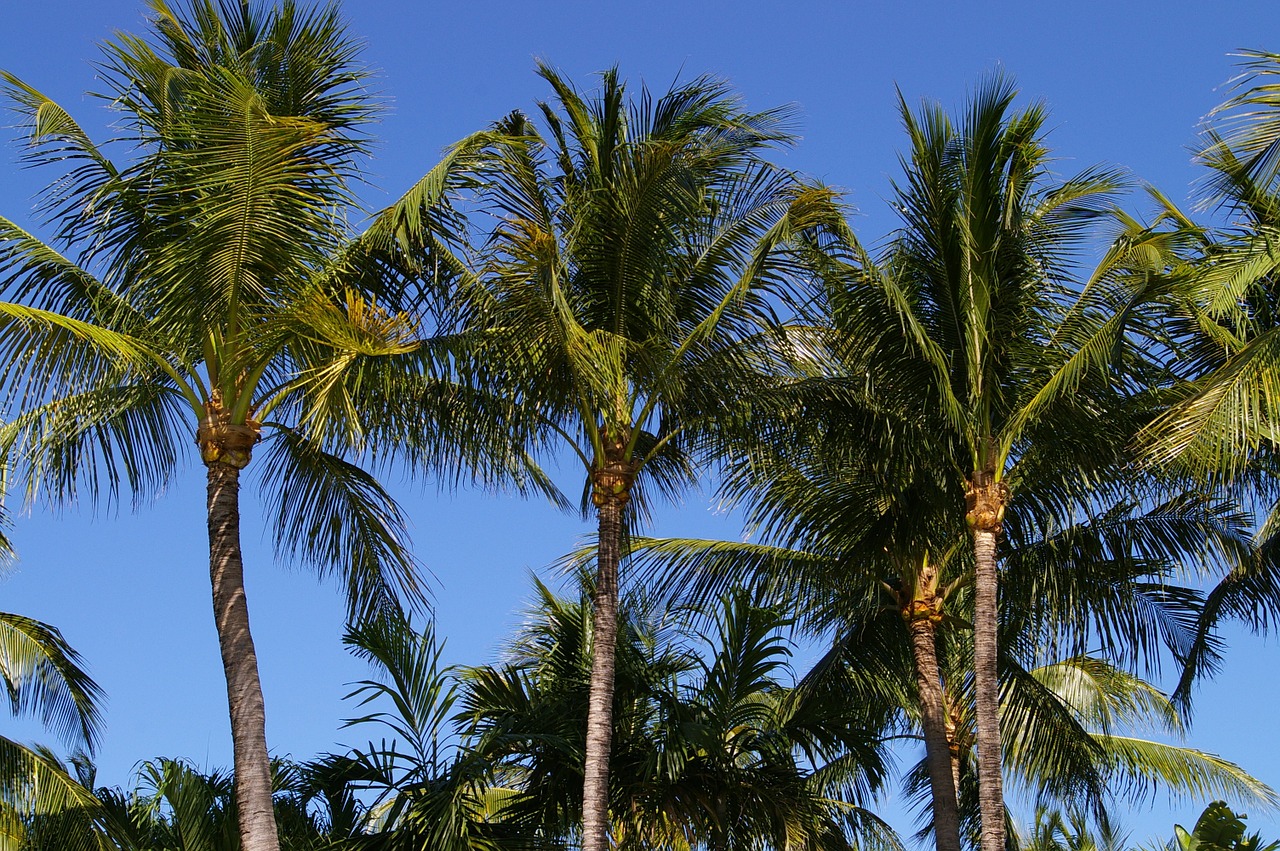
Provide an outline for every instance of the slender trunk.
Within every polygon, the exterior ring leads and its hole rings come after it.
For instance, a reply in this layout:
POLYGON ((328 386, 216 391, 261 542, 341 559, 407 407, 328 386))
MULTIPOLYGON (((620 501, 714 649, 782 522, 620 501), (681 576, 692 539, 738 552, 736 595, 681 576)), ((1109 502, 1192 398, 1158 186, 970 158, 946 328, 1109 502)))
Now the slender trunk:
POLYGON ((583 851, 605 851, 608 847, 609 815, 609 762, 611 752, 616 645, 618 626, 618 574, 622 542, 622 515, 625 500, 610 495, 598 507, 598 570, 594 600, 591 680, 586 734, 583 801, 583 851))
POLYGON ((227 685, 233 745, 235 795, 242 851, 278 851, 279 844, 273 808, 270 766, 265 735, 265 710, 253 640, 250 633, 239 532, 239 468, 228 463, 208 463, 208 521, 213 608, 227 685))
POLYGON ((1004 851, 1004 817, 999 719, 997 658, 997 575, 995 555, 995 536, 994 532, 974 530, 974 542, 976 562, 974 640, 976 745, 981 819, 981 851, 1004 851))
POLYGON ((926 764, 931 784, 933 817, 936 851, 960 851, 959 818, 957 800, 957 788, 953 780, 946 713, 937 658, 935 621, 926 615, 910 618, 909 628, 920 703, 926 753, 926 764))
POLYGON ((958 801, 961 779, 961 760, 960 751, 957 746, 952 746, 949 752, 950 771, 952 776, 953 787, 956 791, 958 801))
POLYGON ((1007 487, 995 479, 992 471, 974 472, 967 493, 967 521, 972 531, 975 559, 974 669, 977 764, 981 821, 981 851, 1005 851, 1005 817, 1002 786, 1002 748, 999 723, 997 616, 998 573, 996 559, 996 545, 1009 495, 1007 487))
POLYGON ((959 708, 955 706, 944 690, 944 703, 946 707, 946 715, 945 719, 949 761, 953 787, 958 801, 961 794, 961 779, 962 757, 965 750, 968 746, 961 741, 964 728, 963 719, 960 714, 959 708))

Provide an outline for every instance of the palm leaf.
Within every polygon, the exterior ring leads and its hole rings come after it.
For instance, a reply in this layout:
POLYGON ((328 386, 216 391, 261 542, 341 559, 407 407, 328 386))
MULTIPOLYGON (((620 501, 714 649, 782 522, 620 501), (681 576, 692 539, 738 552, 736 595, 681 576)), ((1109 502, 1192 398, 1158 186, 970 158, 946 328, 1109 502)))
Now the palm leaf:
POLYGON ((412 610, 425 606, 425 593, 418 576, 417 565, 407 546, 405 523, 399 507, 370 474, 293 431, 277 427, 268 441, 262 467, 275 522, 277 555, 297 557, 321 573, 335 572, 343 578, 350 618, 363 619, 379 612, 398 612, 402 605, 412 610))

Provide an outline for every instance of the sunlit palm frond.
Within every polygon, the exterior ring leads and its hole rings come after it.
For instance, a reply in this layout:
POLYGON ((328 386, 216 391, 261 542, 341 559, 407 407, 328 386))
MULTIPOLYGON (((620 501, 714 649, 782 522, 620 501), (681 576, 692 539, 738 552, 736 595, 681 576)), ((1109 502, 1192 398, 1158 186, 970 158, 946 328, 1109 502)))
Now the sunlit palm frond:
POLYGON ((190 409, 185 398, 154 372, 140 380, 123 380, 119 383, 93 387, 30 408, 0 429, 0 444, 16 453, 10 463, 28 498, 42 497, 54 503, 71 501, 80 494, 94 500, 116 501, 122 488, 133 495, 136 503, 162 490, 182 460, 182 447, 188 440, 190 409))
POLYGON ((1151 459, 1158 462, 1183 464, 1197 474, 1230 477, 1240 474, 1262 445, 1274 443, 1280 431, 1280 387, 1274 378, 1280 371, 1280 331, 1272 329, 1256 336, 1220 370, 1194 386, 1187 398, 1177 403, 1138 437, 1147 444, 1151 459))
POLYGON ((27 405, 42 403, 51 394, 74 393, 99 384, 126 380, 130 375, 149 374, 157 370, 171 371, 172 367, 162 352, 157 351, 144 341, 95 323, 11 302, 0 302, 0 359, 7 371, 6 391, 11 402, 27 405))
POLYGON ((93 821, 102 807, 91 792, 70 776, 57 759, 47 752, 30 749, 0 736, 0 825, 5 836, 19 841, 13 848, 28 847, 21 842, 49 842, 49 847, 59 847, 74 851, 100 851, 103 847, 93 821))
POLYGON ((1255 811, 1271 812, 1280 806, 1280 799, 1275 791, 1243 770, 1240 766, 1215 755, 1189 747, 1123 736, 1099 735, 1098 739, 1107 752, 1117 774, 1113 782, 1117 794, 1128 794, 1133 799, 1139 799, 1144 795, 1154 795, 1157 789, 1166 790, 1185 800, 1199 800, 1227 798, 1255 811))

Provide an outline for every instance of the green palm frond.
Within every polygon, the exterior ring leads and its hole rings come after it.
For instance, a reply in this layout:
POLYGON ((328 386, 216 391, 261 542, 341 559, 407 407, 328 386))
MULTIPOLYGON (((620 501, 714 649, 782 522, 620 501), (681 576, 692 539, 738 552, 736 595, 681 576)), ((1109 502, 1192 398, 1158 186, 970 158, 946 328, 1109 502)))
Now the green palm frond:
POLYGON ((1182 722, 1171 702, 1154 686, 1101 660, 1090 657, 1076 657, 1037 668, 1029 674, 1054 693, 1088 726, 1105 733, 1118 726, 1126 728, 1145 727, 1163 732, 1182 733, 1182 722))
POLYGON ((1256 336, 1208 380, 1200 382, 1186 399, 1176 404, 1138 437, 1147 444, 1150 457, 1156 462, 1184 464, 1196 473, 1229 477, 1239 474, 1262 446, 1273 443, 1280 432, 1280 387, 1274 379, 1280 366, 1280 331, 1273 329, 1256 336))
POLYGON ((1026 652, 1081 653, 1087 640, 1102 640, 1113 656, 1157 671, 1162 653, 1171 653, 1180 664, 1195 651, 1204 595, 1193 586, 1201 578, 1227 575, 1257 560, 1246 517, 1233 506, 1190 494, 1142 509, 1126 501, 1099 512, 1087 521, 1039 528, 1022 515, 1021 499, 1034 494, 1034 488, 1025 488, 1011 505, 1008 546, 1002 583, 1008 598, 1045 601, 1039 606, 1014 606, 1006 612, 1001 639, 1031 649, 1026 652))
POLYGON ((633 537, 630 542, 630 573, 638 586, 653 589, 657 595, 674 597, 694 609, 706 607, 733 588, 743 586, 756 577, 766 578, 761 590, 767 599, 807 599, 806 592, 818 578, 820 571, 831 568, 832 560, 822 556, 780 547, 743 542, 633 537))
POLYGON ((49 753, 28 748, 0 736, 0 828, 4 837, 17 841, 13 848, 29 847, 24 842, 41 848, 41 842, 49 842, 45 847, 59 847, 74 851, 99 851, 103 848, 93 821, 102 807, 91 792, 70 776, 59 762, 49 753))
POLYGON ((96 324, 49 311, 9 302, 0 302, 0 361, 8 370, 8 391, 10 400, 31 405, 52 392, 74 392, 98 384, 124 380, 132 373, 148 374, 158 369, 172 374, 173 368, 162 352, 156 351, 144 341, 96 324))
POLYGON ((491 131, 483 131, 469 135, 451 146, 443 159, 391 205, 378 213, 363 233, 351 246, 355 255, 367 252, 375 257, 398 261, 405 272, 423 271, 421 264, 428 261, 442 264, 452 273, 467 279, 471 275, 464 260, 448 250, 448 246, 460 238, 459 223, 451 219, 447 205, 452 195, 470 185, 484 149, 504 141, 503 135, 491 131))
MULTIPOLYGON (((1238 564, 1208 591, 1194 625, 1194 639, 1183 661, 1181 674, 1173 692, 1174 701, 1185 710, 1190 708, 1193 690, 1196 683, 1220 670, 1226 647, 1217 629, 1224 620, 1236 619, 1256 630, 1267 630, 1280 606, 1280 565, 1277 561, 1277 541, 1273 534, 1262 537, 1254 558, 1238 564)), ((1274 524, 1269 517, 1266 529, 1274 524)))
POLYGON ((1082 800, 1072 795, 1068 782, 1092 784, 1096 789, 1087 799, 1095 816, 1104 824, 1113 798, 1136 804, 1159 790, 1190 799, 1228 795, 1251 806, 1273 809, 1277 800, 1274 791, 1232 763, 1190 747, 1137 735, 1143 730, 1163 736, 1181 736, 1183 724, 1171 701, 1148 683, 1097 658, 1077 657, 1025 672, 1020 669, 1006 681, 1002 694, 1003 722, 1008 733, 1006 748, 1034 750, 1010 761, 1009 765, 1041 802, 1082 800), (1068 765, 1077 758, 1085 761, 1071 769, 1068 765))
POLYGON ((187 440, 190 409, 185 398, 154 373, 141 379, 89 388, 28 409, 0 429, 0 446, 27 448, 13 463, 13 477, 21 483, 29 500, 39 495, 53 502, 68 502, 84 494, 95 502, 103 497, 110 503, 119 497, 122 485, 137 498, 161 491, 179 464, 187 440))
POLYGON ((1234 95, 1214 111, 1214 116, 1225 116, 1229 130, 1227 141, 1230 147, 1240 151, 1245 157, 1251 177, 1263 184, 1271 183, 1280 171, 1280 123, 1276 119, 1280 98, 1275 78, 1280 71, 1280 55, 1262 50, 1247 50, 1241 52, 1243 72, 1233 81, 1234 95))
POLYGON ((83 669, 81 659, 56 628, 32 619, 9 613, 0 613, 0 676, 3 680, 11 709, 14 714, 34 714, 47 727, 70 743, 77 743, 91 750, 98 743, 102 722, 99 705, 103 695, 100 689, 83 669))
POLYGON ((1192 748, 1123 736, 1099 735, 1099 739, 1117 770, 1117 778, 1113 781, 1119 794, 1127 793, 1136 798, 1145 793, 1153 794, 1157 788, 1169 791, 1188 800, 1201 800, 1226 797, 1252 809, 1270 812, 1280 806, 1280 797, 1268 786, 1250 775, 1239 766, 1218 756, 1192 748))
POLYGON ((0 279, 0 285, 7 298, 62 315, 86 321, 94 321, 108 315, 112 326, 138 335, 146 324, 145 319, 128 302, 97 278, 53 248, 7 219, 0 218, 0 260, 6 271, 0 279))
POLYGON ((359 620, 379 612, 398 611, 402 603, 413 609, 426 605, 425 589, 421 585, 418 568, 407 547, 405 521, 398 506, 372 475, 290 429, 274 428, 266 444, 262 466, 270 473, 263 478, 275 523, 277 554, 299 558, 322 574, 332 572, 340 575, 347 590, 349 616, 359 620))
POLYGON ((411 756, 424 764, 438 760, 441 735, 447 735, 447 724, 458 696, 458 688, 451 669, 441 665, 443 642, 437 640, 432 625, 416 632, 408 622, 393 618, 383 617, 349 629, 343 640, 353 654, 374 666, 377 679, 360 681, 346 699, 358 699, 357 706, 362 708, 376 701, 389 701, 392 708, 345 721, 344 726, 374 722, 383 724, 413 749, 411 756))

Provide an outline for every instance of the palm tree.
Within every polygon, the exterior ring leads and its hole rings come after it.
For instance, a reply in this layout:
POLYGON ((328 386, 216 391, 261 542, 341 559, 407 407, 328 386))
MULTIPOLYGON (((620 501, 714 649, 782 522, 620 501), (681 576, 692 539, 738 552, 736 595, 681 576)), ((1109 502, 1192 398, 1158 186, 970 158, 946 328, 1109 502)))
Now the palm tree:
MULTIPOLYGON (((697 606, 737 583, 757 588, 772 600, 786 602, 809 630, 861 644, 864 682, 880 682, 881 697, 920 713, 938 851, 960 848, 956 722, 971 717, 939 659, 940 645, 968 647, 973 560, 956 507, 965 496, 944 423, 917 404, 897 408, 906 393, 929 385, 919 360, 902 357, 896 374, 885 362, 911 344, 895 338, 892 326, 867 333, 870 321, 893 314, 888 305, 867 306, 862 292, 833 292, 814 328, 791 327, 788 333, 806 340, 801 375, 757 397, 747 432, 730 434, 724 453, 732 459, 721 495, 733 504, 746 503, 748 528, 764 535, 761 543, 634 540, 632 552, 645 579, 697 606), (914 682, 900 680, 899 671, 913 671, 914 682)), ((1085 652, 1085 635, 1104 636, 1117 659, 1152 662, 1163 645, 1183 662, 1183 643, 1200 646, 1183 628, 1195 616, 1195 593, 1170 586, 1170 565, 1184 564, 1222 573, 1251 560, 1251 548, 1236 516, 1205 498, 1183 497, 1150 504, 1169 485, 1131 470, 1123 447, 1151 416, 1152 399, 1108 400, 1102 394, 1088 403, 1109 411, 1107 442, 1090 435, 1088 422, 1074 431, 1057 422, 1054 442, 1023 443, 1013 471, 1020 486, 1005 508, 1009 536, 999 545, 1015 600, 1009 635, 1031 642, 1022 652, 1039 653, 1035 642, 1085 652), (1086 470, 1095 493, 1071 493, 1071 474, 1086 470)), ((1144 271, 1137 264, 1160 238, 1134 222, 1120 221, 1124 228, 1095 277, 1091 308, 1107 316, 1098 290, 1108 287, 1122 313, 1144 271)), ((853 256, 873 276, 884 274, 867 257, 853 256)), ((968 677, 969 667, 951 665, 954 677, 968 677)))
MULTIPOLYGON (((711 629, 695 638, 687 631, 690 612, 661 611, 632 599, 620 624, 613 772, 611 776, 612 842, 619 848, 664 848, 761 849, 799 846, 847 851, 857 843, 898 848, 895 835, 861 805, 884 779, 883 744, 870 730, 879 725, 870 706, 844 701, 844 694, 788 684, 791 646, 779 633, 789 624, 776 610, 757 606, 740 593, 728 595, 715 606, 711 629)), ((552 838, 570 836, 580 802, 580 777, 592 655, 588 605, 558 598, 540 585, 538 607, 510 649, 510 663, 465 671, 461 715, 476 755, 489 762, 516 787, 503 810, 504 818, 552 838)))
POLYGON ((632 539, 632 559, 646 582, 698 609, 736 586, 751 587, 775 604, 787 607, 810 635, 860 643, 867 648, 861 694, 847 694, 849 700, 919 708, 933 797, 933 819, 939 851, 959 851, 960 834, 938 646, 964 613, 953 605, 956 593, 965 586, 966 566, 947 510, 956 494, 947 490, 945 478, 917 475, 924 466, 907 463, 902 451, 887 450, 887 438, 899 426, 881 412, 870 416, 860 403, 848 407, 843 379, 797 381, 761 401, 756 413, 773 403, 788 411, 806 411, 807 425, 785 415, 783 424, 768 426, 757 414, 750 428, 777 436, 776 442, 758 441, 728 468, 721 494, 733 504, 745 502, 749 527, 764 534, 761 543, 632 539), (915 678, 903 681, 902 672, 913 672, 915 678))
POLYGON ((1146 276, 1125 274, 1111 256, 1088 281, 1074 279, 1075 252, 1089 233, 1088 226, 1105 214, 1120 181, 1116 172, 1094 168, 1065 181, 1054 181, 1048 171, 1049 152, 1042 139, 1046 112, 1039 104, 1014 111, 1016 89, 999 73, 978 86, 958 127, 938 104, 925 103, 916 114, 902 104, 901 111, 910 141, 904 182, 896 188, 895 205, 904 223, 892 238, 880 265, 861 257, 858 271, 838 282, 830 296, 836 332, 871 397, 881 409, 910 413, 931 440, 918 454, 934 453, 934 469, 964 490, 964 513, 974 552, 974 672, 983 851, 1002 851, 1004 828, 998 700, 997 549, 1011 497, 1028 481, 1057 485, 1053 500, 1040 508, 1063 517, 1094 498, 1095 470, 1115 465, 1124 443, 1099 427, 1141 383, 1125 336, 1156 284, 1146 276))
POLYGON ((631 104, 615 69, 604 73, 595 96, 584 96, 546 65, 538 71, 552 85, 556 101, 540 106, 546 137, 518 113, 503 123, 510 140, 499 148, 480 199, 497 215, 472 301, 472 327, 484 336, 479 353, 537 422, 541 436, 560 439, 584 465, 586 495, 597 514, 599 547, 592 631, 594 656, 584 778, 583 851, 602 851, 606 846, 619 565, 625 533, 643 509, 646 479, 661 492, 674 493, 694 477, 684 446, 722 410, 725 386, 746 387, 747 340, 773 325, 773 305, 763 293, 784 287, 796 257, 783 249, 793 237, 810 228, 829 226, 840 217, 828 193, 762 161, 764 149, 787 140, 781 112, 746 113, 721 82, 702 78, 655 98, 644 90, 631 104))
MULTIPOLYGON (((663 594, 673 591, 696 609, 725 588, 743 584, 795 610, 809 633, 834 637, 832 648, 819 670, 857 704, 886 703, 904 712, 886 731, 923 740, 926 758, 909 776, 909 788, 927 798, 935 844, 958 843, 969 811, 973 733, 972 692, 972 562, 965 528, 952 521, 950 546, 930 521, 919 490, 874 493, 865 470, 807 444, 790 458, 757 459, 748 521, 769 524, 763 543, 632 539, 633 568, 663 594), (898 555, 926 542, 936 547, 915 561, 898 555)), ((1010 538, 1001 543, 1007 605, 1001 615, 1002 723, 1014 724, 1015 736, 1003 745, 1007 771, 1039 798, 1074 807, 1085 803, 1099 813, 1121 786, 1132 796, 1151 785, 1195 793, 1255 795, 1257 787, 1241 771, 1191 750, 1112 736, 1121 723, 1167 723, 1173 731, 1181 722, 1154 690, 1113 665, 1082 655, 1101 638, 1108 655, 1120 663, 1153 667, 1162 649, 1178 658, 1193 643, 1202 597, 1174 581, 1179 572, 1196 568, 1205 553, 1221 552, 1219 572, 1250 553, 1244 519, 1204 500, 1185 498, 1140 511, 1130 502, 1063 529, 1037 529, 1034 518, 1041 494, 1029 483, 1009 502, 1010 538), (1048 667, 1038 661, 1053 653, 1077 654, 1048 667), (1076 691, 1053 691, 1064 684, 1076 691)))
POLYGON ((352 460, 377 437, 390 456, 406 447, 462 464, 470 449, 442 452, 436 439, 447 425, 429 412, 456 410, 459 396, 429 379, 440 374, 412 316, 395 310, 395 300, 449 235, 450 219, 432 206, 446 190, 450 168, 484 142, 465 142, 357 239, 350 235, 339 212, 352 206, 351 184, 367 142, 360 129, 372 113, 352 42, 334 8, 305 11, 290 0, 269 9, 246 3, 194 0, 184 13, 156 0, 151 37, 120 36, 106 46, 103 73, 125 129, 131 160, 118 165, 59 106, 13 76, 4 75, 9 96, 28 122, 31 162, 64 170, 43 201, 56 238, 49 243, 0 218, 0 355, 9 405, 17 409, 2 438, 28 496, 60 501, 158 492, 175 472, 193 436, 207 471, 210 568, 215 619, 228 688, 240 829, 245 851, 277 849, 263 703, 242 578, 239 478, 265 436, 264 481, 278 552, 343 577, 352 618, 423 602, 399 509, 375 479, 352 460))

